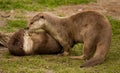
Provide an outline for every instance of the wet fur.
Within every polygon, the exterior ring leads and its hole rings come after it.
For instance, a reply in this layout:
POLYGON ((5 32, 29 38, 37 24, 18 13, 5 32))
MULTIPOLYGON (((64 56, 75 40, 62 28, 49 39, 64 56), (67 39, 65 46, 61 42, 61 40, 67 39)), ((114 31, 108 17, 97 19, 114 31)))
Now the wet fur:
POLYGON ((109 21, 101 14, 97 12, 93 11, 84 11, 86 12, 81 12, 71 16, 67 17, 62 17, 62 18, 46 12, 40 13, 34 16, 30 21, 29 28, 30 30, 37 29, 41 28, 45 30, 53 37, 57 40, 64 49, 63 55, 68 55, 70 50, 74 44, 79 43, 84 43, 83 51, 83 55, 81 56, 73 57, 71 58, 78 59, 87 59, 87 61, 82 65, 79 67, 87 67, 94 66, 94 65, 103 63, 108 52, 110 48, 111 39, 112 33, 111 27, 109 21))
MULTIPOLYGON (((28 49, 23 47, 24 43, 24 39, 23 39, 25 35, 25 30, 22 29, 18 31, 13 34, 8 42, 8 48, 10 52, 12 55, 21 56, 27 55, 40 54, 56 54, 61 52, 61 46, 48 34, 44 31, 40 32, 30 32, 28 36, 32 39, 33 43, 33 47, 27 51, 23 50, 26 49, 28 49), (29 51, 30 50, 32 51, 29 51)), ((30 39, 26 40, 27 41, 30 39)), ((27 38, 27 35, 26 36, 27 38)))

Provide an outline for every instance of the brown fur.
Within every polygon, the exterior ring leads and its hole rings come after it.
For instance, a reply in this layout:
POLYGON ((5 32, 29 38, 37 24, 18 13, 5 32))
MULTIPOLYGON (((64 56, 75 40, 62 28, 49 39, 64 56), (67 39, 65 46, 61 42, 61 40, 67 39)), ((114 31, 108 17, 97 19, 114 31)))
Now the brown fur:
POLYGON ((23 48, 23 41, 24 43, 23 38, 24 34, 24 30, 20 30, 18 31, 11 36, 9 41, 8 42, 8 48, 11 54, 20 56, 25 55, 25 53, 22 48, 23 48))
POLYGON ((48 34, 44 31, 40 32, 31 32, 29 33, 31 38, 33 42, 33 45, 32 52, 28 54, 23 50, 23 46, 24 40, 23 39, 25 31, 22 29, 18 31, 13 34, 10 39, 8 43, 8 48, 11 54, 19 56, 29 55, 36 54, 56 54, 60 52, 61 52, 61 46, 48 34))
POLYGON ((86 11, 84 12, 78 13, 69 17, 59 17, 46 12, 40 13, 33 17, 31 21, 30 22, 29 26, 30 30, 38 29, 41 28, 45 30, 52 36, 57 40, 64 49, 63 55, 68 55, 69 53, 69 51, 73 45, 79 42, 83 42, 84 44, 83 51, 83 55, 81 56, 73 57, 71 58, 78 59, 90 59, 82 65, 79 67, 85 67, 94 66, 94 65, 102 63, 105 59, 106 56, 108 52, 110 47, 111 37, 112 32, 110 24, 106 18, 101 14, 97 12, 93 11, 86 11), (94 56, 91 58, 92 54, 94 56))

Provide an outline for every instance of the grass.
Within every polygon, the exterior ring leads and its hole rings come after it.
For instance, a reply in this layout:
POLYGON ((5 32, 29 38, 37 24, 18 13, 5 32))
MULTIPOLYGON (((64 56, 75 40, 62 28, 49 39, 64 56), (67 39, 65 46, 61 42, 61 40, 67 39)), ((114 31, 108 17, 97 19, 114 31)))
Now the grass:
MULTIPOLYGON (((120 69, 120 52, 119 47, 120 49, 120 21, 118 20, 113 19, 110 17, 108 17, 109 20, 112 26, 113 34, 112 38, 112 42, 110 52, 109 52, 107 57, 104 63, 100 65, 98 65, 94 67, 83 69, 85 68, 79 68, 80 64, 81 64, 85 61, 81 60, 72 60, 68 58, 70 57, 66 57, 54 55, 37 55, 29 56, 19 57, 10 55, 8 51, 2 52, 2 54, 0 54, 0 72, 7 73, 50 73, 48 72, 55 73, 119 73, 120 69)), ((14 21, 8 21, 8 23, 11 24, 7 27, 21 28, 25 26, 26 21, 16 20, 14 21), (16 24, 18 25, 13 25, 16 24)), ((71 55, 80 55, 82 52, 82 45, 80 44, 78 45, 76 45, 72 50, 71 55)))
POLYGON ((16 31, 18 29, 23 28, 27 26, 26 23, 27 25, 27 21, 25 20, 7 20, 7 25, 3 27, 0 27, 0 29, 1 31, 10 32, 16 31))
POLYGON ((53 8, 63 5, 79 4, 86 4, 90 2, 96 2, 96 0, 48 0, 50 1, 46 0, 0 0, 0 9, 3 10, 13 10, 18 9, 27 10, 31 11, 32 10, 36 11, 48 8, 51 8, 49 9, 53 8))
MULTIPOLYGON (((79 68, 80 65, 84 63, 84 61, 82 60, 75 60, 69 59, 68 55, 67 57, 66 57, 54 55, 38 55, 26 56, 22 57, 14 56, 10 55, 8 51, 1 51, 0 49, 0 73, 119 73, 120 71, 120 49, 120 20, 116 20, 111 18, 112 17, 108 17, 109 20, 111 24, 113 32, 112 39, 111 48, 104 63, 100 65, 98 65, 94 67, 83 69, 85 68, 79 68)), ((22 10, 28 10, 32 11, 44 9, 48 8, 52 8, 63 5, 78 4, 85 3, 85 4, 90 2, 91 1, 97 1, 95 0, 48 0, 27 0, 0 0, 0 10, 8 10, 15 9, 22 10)), ((20 14, 14 17, 16 18, 13 20, 7 20, 7 24, 5 27, 1 28, 0 29, 0 30, 4 31, 11 32, 18 30, 18 29, 26 27, 27 21, 25 18, 25 17, 20 14)), ((72 55, 81 55, 82 53, 82 44, 78 44, 72 49, 71 54, 72 55)))

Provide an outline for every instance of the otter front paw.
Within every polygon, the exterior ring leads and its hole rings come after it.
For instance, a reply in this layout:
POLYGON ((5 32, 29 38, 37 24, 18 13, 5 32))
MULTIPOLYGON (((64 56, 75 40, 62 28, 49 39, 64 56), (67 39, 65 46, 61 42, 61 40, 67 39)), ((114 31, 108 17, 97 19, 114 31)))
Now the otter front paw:
POLYGON ((72 56, 69 58, 74 59, 81 59, 81 60, 85 59, 85 56, 83 55, 79 56, 72 56))
POLYGON ((69 54, 70 53, 65 51, 61 54, 64 56, 68 56, 69 54))

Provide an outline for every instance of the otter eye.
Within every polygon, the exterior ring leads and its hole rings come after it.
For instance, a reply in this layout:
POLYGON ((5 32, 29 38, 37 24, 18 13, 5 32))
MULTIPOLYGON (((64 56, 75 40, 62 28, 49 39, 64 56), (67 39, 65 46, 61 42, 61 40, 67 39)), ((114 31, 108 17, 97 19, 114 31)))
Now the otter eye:
POLYGON ((32 22, 30 22, 30 25, 34 23, 32 22))

